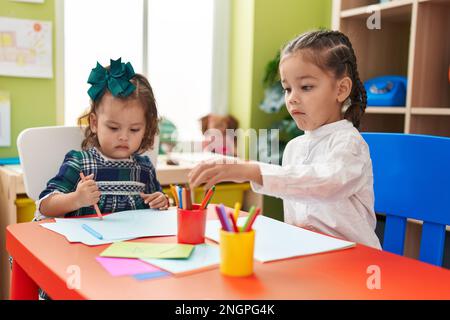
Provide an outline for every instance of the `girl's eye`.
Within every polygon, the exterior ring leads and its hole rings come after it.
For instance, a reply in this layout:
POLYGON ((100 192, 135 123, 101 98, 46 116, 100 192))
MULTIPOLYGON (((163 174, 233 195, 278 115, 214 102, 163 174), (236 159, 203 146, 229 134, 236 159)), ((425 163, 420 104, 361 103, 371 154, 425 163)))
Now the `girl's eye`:
POLYGON ((115 131, 119 129, 116 127, 109 127, 110 130, 115 131))
POLYGON ((283 88, 284 93, 287 94, 285 93, 290 93, 291 92, 291 88, 283 88))
POLYGON ((304 91, 308 91, 312 90, 313 86, 309 85, 304 85, 306 86, 302 86, 302 90, 304 91))
POLYGON ((139 128, 137 129, 131 129, 132 132, 138 132, 142 129, 139 128))

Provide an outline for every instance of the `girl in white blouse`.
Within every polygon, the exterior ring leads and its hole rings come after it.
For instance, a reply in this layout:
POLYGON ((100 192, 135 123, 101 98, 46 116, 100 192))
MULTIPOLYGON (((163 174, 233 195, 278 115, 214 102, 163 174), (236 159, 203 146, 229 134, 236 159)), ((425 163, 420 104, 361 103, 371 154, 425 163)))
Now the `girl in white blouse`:
POLYGON ((299 128, 306 133, 290 141, 284 151, 282 166, 257 162, 247 162, 241 161, 231 164, 218 161, 199 164, 190 172, 190 183, 192 187, 205 183, 205 189, 221 181, 250 181, 254 191, 284 199, 284 214, 285 222, 380 249, 380 243, 375 233, 376 220, 374 209, 373 176, 369 148, 358 131, 359 124, 366 107, 366 92, 358 74, 355 54, 348 37, 337 31, 322 30, 309 32, 299 36, 287 44, 281 53, 279 68, 287 109, 299 128), (348 107, 342 116, 342 108, 348 107))

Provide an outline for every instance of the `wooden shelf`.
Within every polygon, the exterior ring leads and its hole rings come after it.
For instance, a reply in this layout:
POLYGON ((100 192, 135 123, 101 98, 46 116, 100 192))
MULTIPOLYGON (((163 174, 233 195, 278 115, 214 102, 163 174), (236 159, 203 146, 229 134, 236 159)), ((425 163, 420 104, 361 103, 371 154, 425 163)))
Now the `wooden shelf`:
MULTIPOLYGON (((406 108, 404 107, 398 107, 392 106, 394 107, 384 106, 367 106, 365 112, 367 114, 405 114, 406 112, 406 108)), ((342 110, 343 114, 346 110, 346 108, 343 108, 342 110)))
POLYGON ((370 132, 393 132, 400 133, 404 132, 405 118, 405 114, 386 114, 366 113, 362 118, 360 129, 361 131, 370 132))
POLYGON ((366 108, 366 115, 362 118, 361 131, 398 132, 436 135, 450 137, 450 82, 449 78, 450 56, 450 43, 447 39, 450 28, 450 0, 393 0, 383 3, 376 0, 333 0, 332 24, 334 29, 338 29, 347 35, 352 43, 356 55, 359 74, 363 82, 375 77, 390 75, 401 75, 406 77, 408 81, 405 107, 385 107, 371 106, 366 108), (367 20, 377 9, 380 13, 381 29, 368 29, 367 20))
POLYGON ((419 0, 419 3, 427 3, 425 2, 433 3, 442 4, 449 5, 450 7, 450 1, 446 0, 419 0))
POLYGON ((418 107, 414 107, 412 108, 411 109, 411 114, 416 115, 445 115, 450 116, 450 108, 438 108, 418 107))
MULTIPOLYGON (((412 107, 448 108, 450 105, 449 74, 450 56, 450 45, 448 39, 448 30, 450 30, 450 5, 444 5, 438 1, 425 1, 418 4, 418 9, 415 57, 414 56, 413 86, 411 102, 412 107)), ((450 0, 446 2, 450 4, 450 0)))
POLYGON ((396 18, 407 15, 411 15, 411 10, 414 0, 398 0, 385 3, 371 4, 366 6, 349 9, 341 11, 340 18, 365 18, 370 15, 375 11, 380 11, 381 17, 384 18, 396 18))
POLYGON ((389 107, 369 106, 371 107, 366 107, 366 113, 377 114, 405 114, 406 112, 406 108, 404 107, 389 107))
POLYGON ((411 18, 412 14, 407 14, 402 19, 394 20, 396 19, 388 20, 382 18, 381 29, 377 30, 371 30, 367 28, 365 19, 341 19, 340 26, 340 30, 347 35, 352 43, 357 59, 358 68, 361 79, 363 82, 371 78, 390 74, 397 75, 407 76, 408 70, 408 61, 410 41, 411 18))
POLYGON ((411 115, 410 128, 410 133, 421 134, 433 135, 438 136, 445 136, 450 137, 450 120, 448 116, 442 115, 421 114, 411 115))

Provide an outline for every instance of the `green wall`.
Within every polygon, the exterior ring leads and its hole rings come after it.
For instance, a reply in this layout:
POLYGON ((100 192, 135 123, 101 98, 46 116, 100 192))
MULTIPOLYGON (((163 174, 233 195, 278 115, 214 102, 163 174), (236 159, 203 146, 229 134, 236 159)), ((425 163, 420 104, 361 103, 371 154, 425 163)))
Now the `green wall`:
MULTIPOLYGON (((266 64, 275 57, 276 53, 288 41, 303 32, 321 27, 329 28, 331 24, 331 0, 232 0, 232 11, 230 49, 230 62, 229 107, 230 113, 238 119, 241 127, 245 129, 252 128, 257 129, 268 128, 275 121, 285 118, 288 114, 285 109, 276 114, 267 114, 260 110, 259 106, 264 96, 264 89, 262 83, 266 64)), ((282 200, 265 196, 264 201, 264 213, 278 219, 283 219, 282 200)))
MULTIPOLYGON (((11 105, 11 147, 0 147, 0 158, 5 157, 17 157, 16 140, 18 135, 24 128, 39 126, 56 125, 56 78, 50 79, 9 77, 0 76, 0 91, 6 91, 10 93, 11 105)), ((15 2, 7 0, 0 0, 0 16, 6 17, 28 19, 44 20, 52 22, 53 42, 53 73, 56 74, 55 65, 55 0, 45 0, 43 4, 38 4, 15 2)))
POLYGON ((278 116, 269 115, 259 109, 259 105, 262 100, 264 95, 262 81, 266 64, 273 59, 276 53, 285 43, 299 34, 308 30, 320 27, 330 27, 331 23, 331 0, 280 0, 276 1, 270 0, 255 0, 254 39, 254 51, 252 77, 252 98, 250 127, 258 129, 261 128, 268 128, 274 120, 279 120, 288 115, 287 110, 283 110, 278 116))

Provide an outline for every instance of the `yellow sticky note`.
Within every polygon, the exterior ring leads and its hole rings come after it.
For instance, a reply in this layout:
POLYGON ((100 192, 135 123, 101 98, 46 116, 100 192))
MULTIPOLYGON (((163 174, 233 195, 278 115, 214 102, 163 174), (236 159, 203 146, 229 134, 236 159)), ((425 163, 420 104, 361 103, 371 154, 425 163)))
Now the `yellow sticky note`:
POLYGON ((190 255, 194 247, 193 245, 185 244, 150 243, 138 242, 117 242, 112 244, 104 251, 99 256, 106 257, 131 258, 165 258, 169 259, 182 258, 188 258, 190 255))

